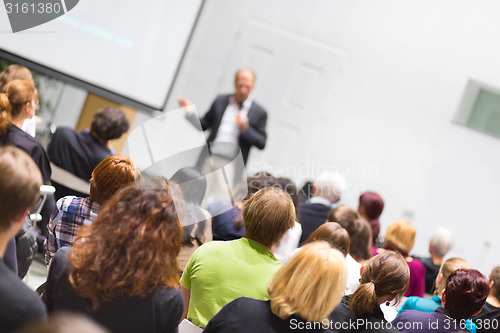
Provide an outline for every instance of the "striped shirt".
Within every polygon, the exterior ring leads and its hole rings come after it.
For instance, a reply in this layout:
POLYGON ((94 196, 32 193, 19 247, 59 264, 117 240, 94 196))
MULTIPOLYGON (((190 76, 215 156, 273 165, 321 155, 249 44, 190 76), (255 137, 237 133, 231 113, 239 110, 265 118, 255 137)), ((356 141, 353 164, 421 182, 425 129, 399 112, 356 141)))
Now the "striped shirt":
POLYGON ((55 208, 48 225, 48 236, 45 242, 45 258, 47 265, 60 247, 72 246, 81 225, 90 225, 97 217, 97 213, 99 209, 99 204, 89 197, 83 198, 72 196, 67 196, 58 200, 55 208))

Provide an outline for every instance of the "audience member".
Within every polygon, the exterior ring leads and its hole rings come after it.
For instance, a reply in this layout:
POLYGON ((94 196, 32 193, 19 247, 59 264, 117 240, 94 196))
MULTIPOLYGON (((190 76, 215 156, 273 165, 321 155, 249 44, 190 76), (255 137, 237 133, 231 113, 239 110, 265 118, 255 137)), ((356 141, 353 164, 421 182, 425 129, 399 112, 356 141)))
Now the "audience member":
POLYGON ((361 284, 352 295, 344 296, 341 303, 337 306, 329 318, 335 322, 345 323, 338 332, 397 332, 397 330, 391 328, 389 323, 385 321, 380 305, 402 297, 407 290, 410 277, 410 273, 405 261, 401 254, 391 251, 386 251, 368 260, 367 264, 362 266, 361 273, 361 284))
POLYGON ((302 203, 312 198, 312 193, 313 181, 308 180, 304 182, 304 183, 300 189, 299 193, 300 195, 299 202, 302 203))
POLYGON ((413 257, 420 261, 424 266, 426 271, 425 276, 425 292, 429 294, 433 293, 435 286, 434 284, 445 255, 452 249, 454 244, 453 233, 450 229, 443 228, 441 227, 434 231, 429 242, 429 249, 430 257, 423 258, 419 257, 413 257))
POLYGON ((22 80, 13 80, 4 87, 4 93, 0 93, 0 146, 12 145, 24 150, 34 161, 39 168, 41 172, 44 184, 50 184, 50 180, 51 170, 48 156, 39 141, 20 129, 25 120, 33 117, 35 113, 38 103, 38 94, 36 89, 31 82, 22 80))
POLYGON ((497 333, 499 328, 500 322, 500 266, 494 267, 489 276, 490 293, 485 302, 480 313, 472 317, 472 321, 477 325, 477 333, 497 333))
POLYGON ((27 214, 38 198, 42 179, 40 172, 31 158, 24 152, 17 148, 12 147, 0 148, 0 273, 0 332, 9 333, 28 323, 46 319, 45 307, 36 293, 31 290, 6 266, 3 258, 8 243, 19 231, 27 214))
POLYGON ((171 188, 174 183, 178 185, 182 198, 176 198, 176 193, 173 191, 174 200, 181 224, 183 227, 183 231, 181 239, 182 245, 178 259, 181 270, 184 270, 189 259, 196 249, 204 243, 212 240, 211 221, 210 213, 201 207, 202 202, 206 192, 207 184, 205 176, 195 168, 182 168, 173 175, 170 180, 171 188), (179 205, 183 205, 182 214, 179 214, 179 205))
POLYGON ((218 242, 214 241, 201 246, 192 256, 181 279, 181 289, 184 299, 184 316, 199 327, 205 327, 208 321, 226 304, 239 297, 249 297, 263 300, 268 299, 266 288, 274 273, 280 268, 281 264, 273 255, 270 250, 273 244, 277 243, 286 231, 293 227, 295 219, 295 213, 290 196, 280 189, 273 187, 268 187, 262 189, 245 201, 243 209, 243 217, 245 225, 245 233, 243 238, 234 241, 218 242))
POLYGON ((342 298, 346 277, 346 269, 343 256, 324 241, 307 244, 282 267, 277 272, 267 288, 270 300, 266 301, 243 297, 238 298, 223 307, 208 323, 204 332, 265 332, 274 333, 302 331, 304 326, 309 325, 315 328, 313 332, 335 332, 323 326, 328 322, 327 317, 342 298))
POLYGON ((445 333, 452 332, 464 332, 466 329, 466 319, 478 314, 485 302, 490 290, 488 281, 481 273, 476 270, 470 269, 459 269, 449 275, 442 297, 442 307, 435 308, 434 312, 424 312, 413 310, 404 311, 393 321, 393 325, 400 330, 401 333, 412 333, 441 332, 445 333))
POLYGON ((45 245, 45 260, 48 265, 51 260, 59 249, 65 246, 73 246, 74 241, 81 226, 86 225, 90 225, 97 217, 100 206, 110 199, 119 189, 137 180, 141 176, 132 160, 127 157, 121 156, 110 156, 101 161, 94 170, 90 182, 90 195, 84 198, 80 197, 68 196, 59 199, 48 225, 48 236, 45 245))
MULTIPOLYGON (((442 299, 442 295, 444 291, 448 277, 455 271, 459 269, 470 269, 470 266, 466 260, 459 258, 450 258, 443 263, 436 278, 436 290, 435 295, 430 299, 413 296, 408 297, 404 304, 402 306, 398 314, 398 315, 407 310, 416 310, 426 312, 432 312, 441 305, 442 299)), ((476 331, 476 326, 469 319, 465 326, 470 332, 475 333, 476 331)))
POLYGON ((180 271, 176 260, 181 244, 181 229, 170 190, 166 182, 158 180, 137 185, 133 184, 118 191, 100 210, 97 219, 89 226, 81 230, 74 243, 74 248, 66 247, 60 249, 52 260, 48 274, 45 300, 49 313, 63 310, 86 314, 111 331, 116 333, 139 332, 176 332, 183 310, 181 294, 177 288, 180 271))
MULTIPOLYGON (((10 242, 6 252, 6 263, 21 278, 25 276, 29 267, 30 266, 37 249, 36 238, 36 232, 29 219, 30 218, 26 218, 21 229, 14 239, 10 242), (14 258, 17 257, 17 262, 10 263, 8 258, 14 258)), ((0 74, 0 92, 4 92, 4 87, 10 82, 14 80, 24 80, 34 84, 33 76, 28 68, 15 64, 13 64, 6 67, 0 74)), ((36 124, 34 120, 35 116, 31 119, 26 119, 21 127, 21 129, 34 137, 36 130, 36 124)))
POLYGON ((312 190, 313 197, 300 205, 299 208, 300 215, 299 221, 302 226, 302 234, 300 240, 301 245, 305 241, 314 230, 326 221, 329 211, 340 204, 341 196, 346 187, 346 182, 343 176, 337 172, 331 172, 325 171, 317 178, 313 185, 312 190))
POLYGON ((344 256, 344 257, 348 255, 349 251, 349 236, 346 230, 339 224, 335 222, 325 222, 312 233, 308 238, 305 243, 306 244, 311 243, 317 241, 325 241, 329 243, 331 247, 336 249, 340 251, 344 256))
POLYGON ((410 280, 408 289, 405 296, 414 296, 423 297, 425 290, 425 269, 421 262, 411 257, 409 254, 413 247, 415 242, 415 237, 416 231, 413 225, 408 220, 395 220, 387 229, 385 237, 385 249, 397 251, 401 253, 405 258, 410 270, 410 280))
POLYGON ((380 223, 379 218, 384 208, 384 202, 381 196, 374 192, 365 192, 360 195, 359 199, 359 203, 358 210, 359 214, 370 224, 372 232, 372 244, 375 246, 380 245, 381 242, 378 241, 379 237, 380 229, 380 223))
POLYGON ((29 325, 18 331, 15 333, 108 333, 110 332, 88 318, 84 316, 76 314, 62 312, 50 316, 48 321, 29 325))
MULTIPOLYGON (((243 235, 245 231, 245 227, 242 214, 243 203, 242 202, 235 205, 228 201, 217 200, 207 206, 207 209, 212 216, 212 226, 213 240, 231 240, 240 239, 243 235)), ((246 199, 249 198, 259 190, 265 187, 276 185, 276 178, 266 172, 259 172, 254 175, 247 178, 246 183, 236 185, 236 191, 240 191, 244 188, 246 192, 246 199)))
POLYGON ((14 80, 24 80, 29 82, 34 85, 34 82, 32 74, 30 70, 24 66, 16 64, 11 64, 4 69, 0 74, 0 92, 3 92, 3 88, 7 85, 6 84, 14 80))
POLYGON ((339 223, 347 232, 350 240, 349 249, 349 253, 346 257, 346 261, 348 273, 348 277, 345 291, 346 295, 352 294, 358 287, 360 283, 360 274, 361 264, 370 258, 371 234, 371 229, 368 223, 361 219, 357 211, 346 205, 341 205, 330 211, 327 217, 328 221, 339 223))
MULTIPOLYGON (((27 81, 31 83, 35 86, 33 76, 30 70, 24 66, 13 64, 6 67, 0 74, 0 92, 2 92, 6 84, 14 80, 23 80, 27 81)), ((29 134, 34 138, 36 134, 36 115, 29 119, 26 119, 21 127, 22 130, 29 134)))
MULTIPOLYGON (((38 93, 32 82, 21 80, 13 80, 4 87, 4 93, 0 94, 0 147, 9 145, 17 147, 25 151, 34 161, 42 173, 43 184, 50 184, 51 169, 48 156, 40 142, 36 139, 22 130, 21 127, 26 119, 31 119, 35 114, 38 104, 38 93)), ((55 204, 54 195, 49 195, 41 212, 42 220, 37 223, 39 229, 39 233, 37 241, 39 252, 43 247, 43 241, 47 234, 47 224, 55 204)))
MULTIPOLYGON (((84 180, 90 180, 92 172, 99 163, 105 158, 114 154, 110 141, 111 140, 120 138, 129 128, 129 122, 124 113, 121 109, 113 107, 107 107, 97 111, 94 115, 92 119, 90 131, 77 131, 68 127, 59 127, 54 133, 48 146, 48 153, 52 162, 57 166, 84 180)), ((54 182, 56 189, 56 199, 70 195, 74 195, 85 198, 85 194, 71 189, 61 184, 54 182)))

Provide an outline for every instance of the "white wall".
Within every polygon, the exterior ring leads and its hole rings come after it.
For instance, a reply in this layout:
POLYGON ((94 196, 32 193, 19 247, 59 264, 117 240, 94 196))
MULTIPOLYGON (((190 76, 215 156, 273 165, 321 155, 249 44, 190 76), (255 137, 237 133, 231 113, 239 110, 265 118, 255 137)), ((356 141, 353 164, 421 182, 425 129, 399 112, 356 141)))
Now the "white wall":
MULTIPOLYGON (((250 170, 265 167, 275 173, 287 175, 299 182, 315 176, 323 166, 334 167, 343 172, 351 185, 345 199, 346 203, 356 206, 356 198, 363 189, 375 190, 385 198, 386 208, 382 217, 383 230, 392 220, 409 216, 417 228, 416 252, 426 254, 427 239, 434 228, 441 225, 453 228, 456 235, 456 246, 453 254, 462 256, 487 273, 492 266, 500 263, 493 254, 500 250, 500 244, 494 238, 500 231, 499 214, 496 208, 500 200, 500 141, 452 123, 463 92, 469 77, 500 88, 500 45, 496 42, 500 24, 496 16, 500 7, 497 1, 463 1, 339 0, 335 1, 265 0, 208 0, 175 87, 173 97, 180 94, 189 96, 200 110, 206 110, 216 93, 231 92, 234 69, 254 64, 258 78, 255 96, 269 111, 269 139, 266 151, 251 151, 250 170), (313 58, 318 51, 331 53, 335 68, 329 72, 328 64, 319 64, 319 82, 313 82, 314 92, 321 90, 299 113, 290 108, 290 97, 286 93, 297 80, 294 76, 297 66, 283 70, 283 53, 313 58), (283 130, 286 116, 303 121, 283 130), (249 55, 247 50, 261 49, 265 56, 249 55), (278 160, 273 156, 281 154, 278 160)), ((171 100, 166 110, 176 108, 175 101, 171 100)))

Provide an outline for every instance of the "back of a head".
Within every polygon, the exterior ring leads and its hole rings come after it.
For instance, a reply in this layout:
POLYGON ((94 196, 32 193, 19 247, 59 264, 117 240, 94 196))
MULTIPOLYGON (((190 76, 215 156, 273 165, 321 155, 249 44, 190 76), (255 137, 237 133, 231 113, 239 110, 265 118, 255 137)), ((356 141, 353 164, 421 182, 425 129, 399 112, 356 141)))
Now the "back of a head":
POLYGON ((8 128, 12 122, 12 119, 16 117, 21 113, 23 106, 34 101, 37 102, 38 100, 37 90, 31 82, 23 80, 12 80, 3 88, 3 92, 0 95, 0 136, 6 133, 8 128))
POLYGON ((123 134, 128 131, 129 127, 129 122, 125 114, 121 109, 113 107, 107 107, 97 111, 94 115, 92 120, 91 127, 91 131, 100 139, 106 141, 120 138, 123 134))
POLYGON ((491 296, 495 297, 499 302, 500 300, 500 266, 495 266, 492 270, 489 276, 489 280, 493 283, 491 291, 492 291, 491 296))
POLYGON ((361 215, 367 220, 371 227, 372 231, 373 242, 377 241, 380 231, 380 223, 379 218, 384 208, 384 202, 381 196, 374 192, 365 192, 360 195, 359 200, 359 205, 358 209, 361 215))
POLYGON ((6 84, 14 80, 24 80, 29 82, 34 85, 34 80, 32 74, 29 69, 23 66, 15 64, 13 64, 6 67, 0 74, 0 92, 3 92, 3 88, 4 88, 6 84))
POLYGON ((274 186, 278 186, 286 192, 291 198, 293 203, 296 210, 298 209, 299 201, 299 192, 296 185, 295 184, 291 179, 284 177, 280 177, 276 178, 277 185, 274 186))
POLYGON ((433 254, 438 257, 442 258, 453 248, 454 242, 453 232, 449 229, 441 227, 436 229, 431 236, 429 243, 433 250, 433 254))
POLYGON ((129 185, 119 190, 100 210, 97 219, 87 228, 82 229, 75 241, 75 246, 70 256, 70 262, 73 268, 70 275, 70 281, 77 293, 81 296, 92 300, 94 309, 105 299, 114 299, 119 297, 144 296, 161 286, 177 287, 179 278, 179 268, 176 260, 181 244, 181 229, 170 189, 166 181, 158 180, 129 185))
POLYGON ((323 197, 333 203, 339 201, 343 192, 346 188, 346 182, 343 176, 339 173, 335 171, 326 171, 321 173, 319 177, 315 180, 314 185, 316 190, 314 195, 323 197))
POLYGON ((338 250, 345 256, 349 253, 349 242, 350 244, 349 236, 346 230, 343 228, 338 223, 334 222, 326 222, 320 226, 309 236, 305 242, 307 244, 316 241, 325 241, 329 243, 332 247, 338 250))
POLYGON ((245 237, 249 238, 266 246, 270 246, 278 242, 286 231, 293 227, 296 219, 293 203, 289 195, 282 190, 276 187, 265 187, 257 192, 249 199, 245 201, 243 211, 243 218, 246 230, 245 237))
POLYGON ((183 194, 184 200, 200 205, 204 198, 207 186, 207 182, 205 176, 201 172, 194 168, 188 167, 179 170, 169 179, 178 185, 183 194))
POLYGON ((398 299, 405 294, 409 284, 410 272, 407 263, 400 253, 392 251, 385 251, 370 259, 362 271, 360 285, 351 297, 350 304, 351 311, 357 315, 362 315, 366 313, 371 312, 378 306, 378 298, 386 296, 396 297, 398 299))
POLYGON ((455 271, 459 269, 469 269, 471 268, 469 263, 464 259, 460 258, 449 258, 441 265, 439 273, 443 276, 445 280, 455 271))
POLYGON ((13 147, 5 147, 0 149, 0 232, 7 230, 17 218, 34 205, 39 196, 40 188, 42 184, 41 174, 38 168, 30 156, 20 149, 13 147))
POLYGON ((326 318, 340 301, 344 293, 347 276, 347 270, 344 258, 341 253, 325 242, 319 241, 304 245, 298 253, 285 263, 275 275, 270 283, 268 290, 271 301, 271 309, 274 314, 283 319, 295 314, 305 320, 313 322, 319 322, 326 318))
POLYGON ((443 297, 444 308, 449 311, 453 318, 458 319, 467 319, 479 312, 486 301, 490 291, 488 279, 478 271, 473 269, 459 269, 452 273, 448 277, 443 297))
POLYGON ((343 228, 347 230, 350 236, 351 236, 355 220, 360 219, 359 213, 351 207, 343 204, 330 211, 326 219, 330 222, 336 222, 340 224, 343 228))
POLYGON ((357 211, 346 205, 341 205, 330 211, 327 217, 328 221, 339 223, 347 232, 350 238, 349 253, 357 260, 366 260, 370 258, 370 249, 372 242, 372 237, 370 225, 362 219, 357 211))
POLYGON ((269 173, 264 171, 261 171, 247 178, 247 186, 248 190, 246 198, 247 199, 254 195, 256 193, 263 188, 276 185, 277 183, 277 179, 269 173))
POLYGON ((101 205, 107 201, 114 195, 116 191, 125 186, 136 181, 140 178, 140 173, 131 159, 127 157, 117 155, 113 155, 106 158, 100 162, 92 172, 92 177, 90 181, 90 197, 101 205))
POLYGON ((374 192, 365 192, 360 195, 359 200, 359 206, 363 208, 367 218, 370 220, 379 218, 384 208, 384 202, 381 196, 374 192))
POLYGON ((413 225, 407 220, 401 219, 394 222, 388 227, 385 236, 385 243, 390 249, 398 251, 406 255, 412 250, 415 242, 415 237, 416 231, 413 225))

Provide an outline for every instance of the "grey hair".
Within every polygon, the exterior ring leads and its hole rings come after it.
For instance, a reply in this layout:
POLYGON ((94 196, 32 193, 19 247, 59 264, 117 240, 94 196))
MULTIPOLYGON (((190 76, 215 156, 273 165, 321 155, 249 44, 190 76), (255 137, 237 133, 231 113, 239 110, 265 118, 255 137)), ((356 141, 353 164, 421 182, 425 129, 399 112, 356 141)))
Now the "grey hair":
POLYGON ((435 253, 434 254, 439 257, 443 257, 453 248, 454 244, 454 239, 453 232, 449 229, 443 227, 439 227, 441 228, 436 229, 431 236, 430 240, 430 244, 433 248, 435 253))
POLYGON ((338 201, 341 197, 342 192, 346 189, 346 181, 343 176, 339 173, 335 171, 326 171, 321 173, 314 183, 316 187, 316 191, 315 195, 321 196, 327 199, 333 203, 338 201))

